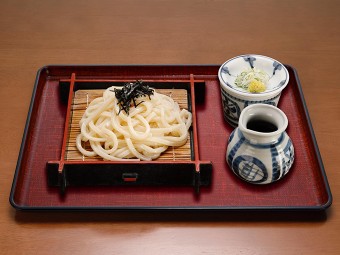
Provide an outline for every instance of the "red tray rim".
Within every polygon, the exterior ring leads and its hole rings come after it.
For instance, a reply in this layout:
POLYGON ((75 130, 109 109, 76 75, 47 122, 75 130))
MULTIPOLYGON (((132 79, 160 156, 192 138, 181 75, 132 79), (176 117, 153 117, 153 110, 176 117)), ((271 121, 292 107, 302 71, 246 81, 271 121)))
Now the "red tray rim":
POLYGON ((300 81, 297 71, 292 65, 284 64, 285 66, 293 71, 296 81, 301 101, 308 126, 309 131, 312 139, 314 152, 317 156, 317 160, 325 189, 328 199, 324 204, 312 206, 29 206, 17 204, 15 201, 14 194, 16 190, 18 177, 19 176, 22 157, 24 152, 24 147, 28 132, 28 128, 31 120, 32 111, 41 72, 50 68, 54 68, 58 67, 65 68, 74 68, 81 67, 92 68, 105 67, 109 68, 116 67, 124 68, 135 67, 144 67, 148 68, 157 67, 163 68, 172 67, 179 68, 184 67, 217 68, 221 65, 211 64, 168 64, 164 65, 152 64, 115 64, 109 65, 95 64, 73 65, 53 64, 44 66, 38 69, 32 94, 21 144, 16 167, 10 192, 9 201, 12 207, 19 211, 89 211, 169 211, 167 210, 176 211, 246 211, 268 211, 272 212, 279 211, 295 212, 299 211, 323 212, 331 206, 333 199, 331 191, 320 153, 310 117, 300 81))

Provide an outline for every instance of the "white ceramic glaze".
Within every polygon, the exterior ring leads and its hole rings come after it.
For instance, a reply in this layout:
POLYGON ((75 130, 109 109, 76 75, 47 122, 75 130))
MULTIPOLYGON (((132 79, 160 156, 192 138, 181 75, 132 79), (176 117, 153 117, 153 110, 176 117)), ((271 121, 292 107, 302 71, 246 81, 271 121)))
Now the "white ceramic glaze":
POLYGON ((277 106, 279 101, 282 90, 286 87, 289 81, 289 74, 285 66, 278 61, 269 57, 253 54, 249 54, 245 55, 241 55, 228 60, 219 68, 218 75, 220 83, 224 115, 225 120, 229 122, 234 127, 238 125, 238 120, 243 109, 249 105, 257 103, 263 103, 277 106), (235 81, 236 77, 243 71, 250 68, 255 68, 260 69, 268 74, 270 78, 268 82, 266 91, 259 93, 252 93, 248 92, 243 89, 236 86, 235 81))
POLYGON ((288 120, 283 111, 273 106, 265 104, 254 104, 245 108, 240 115, 239 126, 232 133, 229 138, 226 156, 227 163, 235 174, 242 179, 248 182, 256 184, 266 184, 274 182, 284 177, 288 172, 294 161, 294 148, 291 140, 285 131, 288 125, 288 120), (269 122, 276 126, 278 130, 271 132, 262 132, 251 130, 247 126, 250 120, 260 120, 269 122))

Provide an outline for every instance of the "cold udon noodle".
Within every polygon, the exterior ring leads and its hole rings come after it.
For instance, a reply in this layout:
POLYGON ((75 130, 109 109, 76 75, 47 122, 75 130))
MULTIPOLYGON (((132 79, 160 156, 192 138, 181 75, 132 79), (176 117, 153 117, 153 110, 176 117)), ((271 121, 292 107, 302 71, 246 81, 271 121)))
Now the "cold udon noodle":
POLYGON ((106 160, 129 160, 133 159, 146 160, 152 160, 157 158, 170 146, 182 146, 187 142, 189 130, 192 122, 192 114, 185 109, 180 109, 179 105, 170 97, 156 92, 150 97, 144 97, 140 98, 137 107, 131 107, 129 113, 120 110, 114 91, 114 86, 104 90, 103 97, 95 98, 88 106, 80 122, 81 133, 76 137, 76 146, 83 155, 89 157, 94 157, 98 155, 106 160), (86 149, 84 145, 87 141, 90 145, 91 151, 86 149))

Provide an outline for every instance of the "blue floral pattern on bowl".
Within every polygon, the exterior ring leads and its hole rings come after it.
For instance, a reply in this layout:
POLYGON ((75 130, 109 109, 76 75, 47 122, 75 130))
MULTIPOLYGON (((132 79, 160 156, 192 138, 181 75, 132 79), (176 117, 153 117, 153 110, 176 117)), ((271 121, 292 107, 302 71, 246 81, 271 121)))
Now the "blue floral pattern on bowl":
POLYGON ((259 103, 263 103, 278 106, 279 101, 282 90, 287 86, 289 79, 289 73, 282 63, 276 60, 265 56, 252 54, 238 56, 227 61, 220 67, 218 75, 221 86, 221 95, 223 107, 224 119, 233 126, 237 126, 238 120, 243 109, 249 105, 259 103), (268 82, 266 91, 258 93, 251 93, 235 85, 235 78, 243 71, 250 68, 255 68, 260 69, 268 74, 270 78, 268 82))
POLYGON ((233 85, 236 78, 242 71, 248 68, 257 68, 265 71, 270 77, 270 81, 269 83, 270 87, 265 93, 269 91, 275 90, 284 85, 286 81, 289 76, 288 72, 284 65, 277 61, 273 59, 264 56, 258 55, 244 55, 232 59, 224 63, 222 67, 221 66, 220 76, 223 82, 232 89, 244 92, 243 89, 233 85), (262 60, 264 59, 266 60, 265 64, 262 60))
POLYGON ((280 96, 280 94, 279 94, 272 98, 265 100, 258 101, 244 100, 234 97, 227 93, 225 90, 221 89, 222 104, 223 108, 224 118, 228 123, 234 127, 236 127, 241 113, 241 109, 242 109, 250 105, 258 103, 263 103, 275 106, 277 106, 280 96))

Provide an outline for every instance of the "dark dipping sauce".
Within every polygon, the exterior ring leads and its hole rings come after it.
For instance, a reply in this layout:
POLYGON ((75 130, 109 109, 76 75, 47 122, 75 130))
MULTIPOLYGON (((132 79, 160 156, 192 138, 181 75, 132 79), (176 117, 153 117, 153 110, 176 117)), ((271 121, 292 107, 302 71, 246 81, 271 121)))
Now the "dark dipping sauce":
POLYGON ((252 120, 252 119, 248 121, 247 125, 247 129, 248 129, 259 132, 266 133, 274 132, 278 130, 277 126, 270 122, 265 120, 256 119, 252 120))

